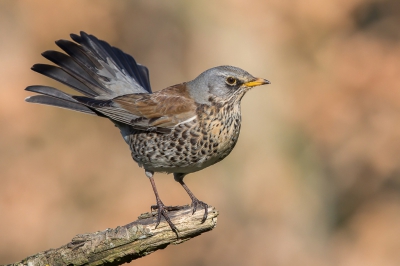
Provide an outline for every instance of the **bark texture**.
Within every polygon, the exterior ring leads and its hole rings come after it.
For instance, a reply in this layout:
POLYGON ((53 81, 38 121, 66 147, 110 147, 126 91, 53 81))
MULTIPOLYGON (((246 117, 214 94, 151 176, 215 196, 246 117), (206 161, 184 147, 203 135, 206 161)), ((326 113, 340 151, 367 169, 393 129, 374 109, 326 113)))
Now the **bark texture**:
POLYGON ((179 244, 203 233, 211 230, 216 227, 218 212, 214 207, 208 207, 208 216, 205 222, 201 223, 204 211, 202 208, 192 215, 192 208, 187 205, 181 207, 182 209, 169 212, 171 220, 179 230, 178 235, 174 233, 163 218, 159 226, 155 230, 156 220, 155 212, 151 213, 145 213, 139 216, 137 220, 129 224, 112 229, 85 234, 81 234, 74 237, 71 242, 57 249, 51 249, 31 256, 19 262, 9 265, 50 266, 66 265, 70 266, 75 265, 119 265, 147 255, 159 249, 163 249, 170 244, 179 244))

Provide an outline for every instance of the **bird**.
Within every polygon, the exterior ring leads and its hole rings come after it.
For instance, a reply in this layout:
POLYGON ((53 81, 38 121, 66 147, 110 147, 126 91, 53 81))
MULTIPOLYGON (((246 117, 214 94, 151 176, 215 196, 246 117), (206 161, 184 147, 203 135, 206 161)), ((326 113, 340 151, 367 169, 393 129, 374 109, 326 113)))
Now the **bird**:
POLYGON ((254 87, 271 83, 267 80, 255 77, 240 68, 226 65, 210 68, 192 80, 175 85, 153 92, 151 88, 148 68, 136 62, 132 56, 96 37, 82 31, 78 34, 70 34, 71 41, 62 39, 54 43, 65 52, 50 50, 43 52, 42 56, 55 64, 33 64, 32 70, 55 80, 75 90, 79 95, 71 95, 52 87, 41 85, 28 86, 25 90, 36 94, 25 99, 27 102, 59 107, 109 119, 120 131, 123 138, 130 148, 132 158, 140 167, 144 168, 145 174, 150 181, 157 203, 151 206, 151 210, 157 211, 156 229, 163 217, 174 232, 179 232, 167 214, 174 208, 165 205, 161 200, 154 181, 154 172, 172 173, 175 179, 184 189, 191 199, 192 215, 200 208, 204 208, 204 213, 201 222, 204 223, 208 214, 208 205, 196 197, 183 181, 186 175, 203 169, 221 161, 231 153, 238 140, 241 124, 241 98, 254 87))

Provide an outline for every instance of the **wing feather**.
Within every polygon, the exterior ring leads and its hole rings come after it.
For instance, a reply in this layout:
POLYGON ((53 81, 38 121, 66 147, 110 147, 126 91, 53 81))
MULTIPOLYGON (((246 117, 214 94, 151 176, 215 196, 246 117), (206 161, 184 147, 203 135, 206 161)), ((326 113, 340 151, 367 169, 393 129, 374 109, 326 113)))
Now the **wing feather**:
POLYGON ((184 84, 179 84, 151 94, 144 93, 140 94, 131 94, 120 96, 110 100, 95 100, 88 97, 78 96, 72 97, 79 102, 109 117, 114 120, 130 125, 138 129, 154 130, 163 133, 167 132, 177 125, 187 121, 193 121, 196 117, 196 105, 194 101, 186 92, 184 84))

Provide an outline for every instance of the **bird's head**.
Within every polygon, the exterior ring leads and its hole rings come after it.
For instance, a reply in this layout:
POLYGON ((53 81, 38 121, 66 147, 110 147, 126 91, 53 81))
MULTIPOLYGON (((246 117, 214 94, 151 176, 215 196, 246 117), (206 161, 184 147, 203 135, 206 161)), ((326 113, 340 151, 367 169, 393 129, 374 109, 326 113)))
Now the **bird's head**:
POLYGON ((195 79, 187 83, 187 87, 191 96, 197 103, 204 104, 209 104, 215 100, 222 103, 240 101, 244 94, 252 88, 259 85, 270 84, 268 80, 260 78, 256 78, 247 72, 239 68, 231 66, 220 66, 209 69, 202 73, 195 79))

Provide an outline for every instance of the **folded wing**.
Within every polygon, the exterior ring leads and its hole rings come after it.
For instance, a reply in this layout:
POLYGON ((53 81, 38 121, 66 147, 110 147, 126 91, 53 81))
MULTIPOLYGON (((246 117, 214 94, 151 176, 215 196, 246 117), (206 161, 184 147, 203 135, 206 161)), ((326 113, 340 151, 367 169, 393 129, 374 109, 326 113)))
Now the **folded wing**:
POLYGON ((139 130, 154 131, 162 133, 169 133, 172 128, 179 124, 196 119, 196 105, 192 99, 185 93, 185 84, 180 84, 165 89, 152 94, 132 94, 120 96, 110 100, 95 100, 88 97, 83 97, 75 96, 74 99, 88 107, 114 120, 131 126, 139 130))

